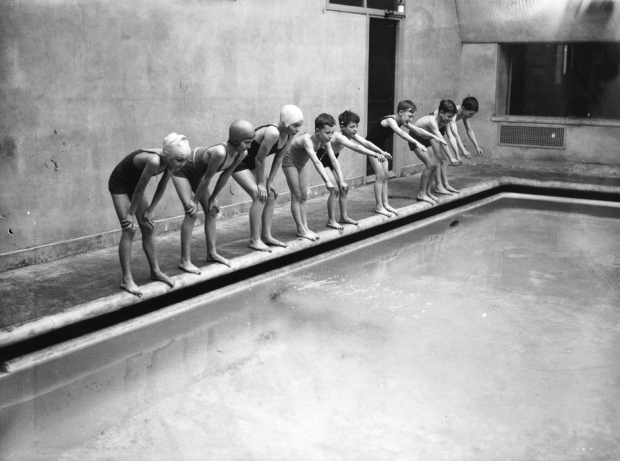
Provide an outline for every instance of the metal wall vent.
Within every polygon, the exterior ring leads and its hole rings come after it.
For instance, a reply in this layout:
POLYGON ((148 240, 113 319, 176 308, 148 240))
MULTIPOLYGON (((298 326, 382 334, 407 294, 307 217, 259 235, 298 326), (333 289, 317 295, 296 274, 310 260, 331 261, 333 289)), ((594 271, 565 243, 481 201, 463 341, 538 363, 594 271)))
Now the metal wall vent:
POLYGON ((526 125, 522 124, 516 125, 500 124, 499 139, 498 145, 503 145, 544 148, 559 149, 565 149, 565 127, 544 125, 526 125))

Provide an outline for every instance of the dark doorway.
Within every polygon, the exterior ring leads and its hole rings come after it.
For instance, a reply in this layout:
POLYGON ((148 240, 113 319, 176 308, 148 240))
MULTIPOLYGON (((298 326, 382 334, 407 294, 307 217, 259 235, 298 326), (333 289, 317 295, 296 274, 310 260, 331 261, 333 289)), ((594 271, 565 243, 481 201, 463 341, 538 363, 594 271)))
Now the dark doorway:
MULTIPOLYGON (((395 109, 394 95, 395 91, 395 72, 397 21, 374 18, 370 18, 369 37, 368 106, 368 124, 378 120, 387 115, 393 114, 395 109)), ((386 143, 386 150, 392 154, 393 140, 391 137, 386 143)), ((375 174, 368 160, 367 165, 367 175, 375 174)), ((392 167, 391 159, 388 164, 391 171, 392 167)))

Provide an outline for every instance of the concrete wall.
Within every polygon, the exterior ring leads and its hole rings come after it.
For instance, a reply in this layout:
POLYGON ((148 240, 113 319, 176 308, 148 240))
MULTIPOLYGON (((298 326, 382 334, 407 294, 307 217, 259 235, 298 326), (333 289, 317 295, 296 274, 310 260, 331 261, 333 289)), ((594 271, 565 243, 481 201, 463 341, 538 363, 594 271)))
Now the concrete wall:
MULTIPOLYGON (((416 118, 423 116, 436 109, 441 99, 452 99, 458 104, 467 93, 462 93, 459 88, 461 45, 456 7, 454 2, 430 0, 408 1, 406 6, 407 18, 401 25, 401 49, 399 54, 401 60, 397 69, 397 99, 411 99, 418 107, 416 118)), ((395 163, 396 171, 405 166, 420 163, 404 141, 395 137, 394 143, 396 156, 395 163)))
MULTIPOLYGON (((2 197, 0 204, 0 255, 10 255, 18 265, 112 244, 117 240, 119 226, 106 188, 111 169, 132 150, 142 147, 159 147, 164 136, 173 131, 185 134, 193 147, 209 145, 226 140, 228 124, 241 117, 258 125, 277 121, 280 106, 290 103, 299 105, 305 113, 304 129, 312 131, 314 118, 323 111, 336 115, 345 109, 366 113, 367 16, 326 10, 324 0, 263 0, 256 2, 245 0, 138 0, 134 2, 26 0, 0 3, 0 149, 2 197), (30 259, 22 257, 24 248, 39 252, 30 259), (70 242, 54 250, 50 246, 57 242, 70 242)), ((435 108, 441 97, 457 98, 460 46, 455 3, 425 0, 407 3, 407 18, 400 21, 396 99, 412 98, 419 106, 419 116, 435 108)), ((346 175, 359 185, 365 170, 365 158, 345 151, 340 159, 346 175)), ((183 215, 175 190, 171 185, 156 210, 156 220, 183 215)), ((233 180, 218 198, 223 206, 248 201, 248 197, 233 180)), ((397 140, 395 170, 418 162, 401 140, 397 140)), ((276 185, 281 192, 288 192, 283 174, 279 173, 276 185)), ((313 171, 311 185, 323 183, 313 171)), ((151 194, 156 185, 154 180, 147 193, 151 194)))
MULTIPOLYGON (((501 104, 496 105, 499 82, 497 69, 500 64, 499 44, 487 44, 463 43, 461 58, 461 92, 476 96, 480 104, 480 111, 471 121, 479 144, 486 154, 483 159, 474 159, 479 162, 505 163, 513 165, 533 166, 540 162, 554 162, 555 168, 596 173, 620 174, 620 155, 618 155, 618 143, 620 139, 620 120, 602 120, 548 119, 540 117, 496 117, 496 110, 501 104), (566 149, 545 149, 525 147, 498 146, 498 128, 501 122, 520 123, 546 123, 565 126, 566 149)), ((460 133, 466 147, 474 154, 473 146, 467 137, 463 125, 459 124, 460 133)))
POLYGON ((512 42, 575 42, 598 41, 620 41, 620 3, 616 0, 496 0, 492 1, 482 0, 456 0, 462 41, 483 43, 512 42))
MULTIPOLYGON (((133 2, 28 0, 0 3, 0 148, 2 200, 0 204, 0 254, 119 228, 107 189, 108 176, 117 162, 138 147, 159 147, 165 135, 173 131, 185 134, 193 147, 208 145, 226 140, 228 124, 241 117, 257 124, 277 122, 280 106, 289 103, 298 104, 305 113, 305 129, 312 129, 312 121, 322 110, 336 114, 345 108, 364 110, 366 17, 362 15, 325 12, 323 0, 263 0, 259 2, 226 0, 190 1, 139 0, 133 2)), ((159 219, 183 214, 172 185, 155 212, 159 219)), ((223 205, 249 199, 235 182, 219 196, 223 205)), ((361 174, 362 163, 344 155, 343 164, 350 178, 361 174)), ((282 192, 288 188, 280 172, 277 185, 282 192)))
MULTIPOLYGON (((620 139, 620 122, 612 120, 576 120, 546 119, 539 117, 501 117, 505 113, 505 101, 508 82, 508 70, 501 53, 498 43, 620 41, 620 3, 613 0, 531 0, 516 2, 509 0, 502 0, 494 2, 455 0, 462 42, 460 92, 476 96, 480 103, 480 111, 472 121, 478 142, 485 152, 485 157, 479 161, 503 162, 531 166, 537 162, 554 162, 556 169, 562 164, 563 168, 601 173, 619 171, 620 163, 617 146, 620 139), (546 149, 497 146, 499 124, 503 121, 514 123, 553 123, 565 125, 566 149, 546 149)), ((610 94, 606 94, 605 100, 613 101, 617 99, 618 82, 613 82, 609 87, 610 94)), ((466 147, 472 147, 462 127, 461 135, 466 147)))

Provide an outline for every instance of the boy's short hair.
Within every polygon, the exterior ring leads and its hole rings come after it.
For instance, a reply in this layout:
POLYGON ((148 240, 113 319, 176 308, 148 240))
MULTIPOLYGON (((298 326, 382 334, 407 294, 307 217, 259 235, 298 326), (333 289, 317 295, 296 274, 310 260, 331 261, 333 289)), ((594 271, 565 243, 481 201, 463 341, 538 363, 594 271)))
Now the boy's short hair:
POLYGON ((417 109, 416 105, 411 101, 409 100, 403 100, 398 103, 397 108, 397 112, 411 110, 412 113, 416 113, 417 109))
POLYGON ((442 100, 440 103, 438 108, 439 112, 443 112, 449 114, 456 114, 457 110, 455 103, 451 100, 442 100))
POLYGON ((464 97, 462 104, 461 103, 462 108, 463 108, 469 111, 476 111, 476 113, 479 109, 479 105, 477 99, 474 97, 469 96, 465 98, 464 97))
POLYGON ((325 127, 325 126, 329 126, 331 127, 335 125, 336 123, 335 119, 329 114, 323 113, 321 113, 315 120, 315 129, 319 130, 325 127))
POLYGON ((352 122, 358 124, 360 121, 360 117, 355 113, 351 111, 347 110, 343 111, 338 117, 338 120, 340 125, 345 127, 350 123, 352 122))

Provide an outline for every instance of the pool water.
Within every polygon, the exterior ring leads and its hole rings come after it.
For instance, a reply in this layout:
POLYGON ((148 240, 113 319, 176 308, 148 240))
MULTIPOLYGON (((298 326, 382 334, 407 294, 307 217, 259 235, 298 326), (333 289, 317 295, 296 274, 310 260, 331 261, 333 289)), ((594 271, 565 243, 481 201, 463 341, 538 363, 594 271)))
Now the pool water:
MULTIPOLYGON (((118 460, 361 460, 543 460, 620 459, 620 208, 610 204, 588 204, 565 200, 553 201, 510 195, 416 229, 264 281, 242 291, 203 304, 203 311, 227 305, 246 312, 244 329, 253 342, 252 353, 234 359, 215 372, 203 375, 141 412, 87 442, 56 454, 63 460, 113 459, 118 460)), ((229 349, 224 341, 212 360, 231 354, 238 337, 231 336, 229 349)))

